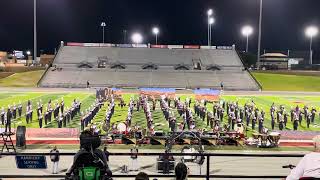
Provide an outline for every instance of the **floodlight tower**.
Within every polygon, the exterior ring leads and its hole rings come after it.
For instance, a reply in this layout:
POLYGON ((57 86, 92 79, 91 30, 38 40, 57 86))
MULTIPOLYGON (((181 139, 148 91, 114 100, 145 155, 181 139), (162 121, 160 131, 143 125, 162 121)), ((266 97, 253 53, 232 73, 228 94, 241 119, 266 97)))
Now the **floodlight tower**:
POLYGON ((215 19, 212 17, 210 17, 208 22, 209 26, 209 46, 213 45, 212 44, 212 26, 215 22, 215 19))
POLYGON ((261 46, 261 42, 262 26, 262 20, 263 4, 263 0, 260 0, 260 6, 259 21, 259 26, 258 41, 258 46, 257 61, 257 68, 260 69, 260 60, 261 46))
POLYGON ((246 38, 246 53, 248 53, 248 47, 249 41, 249 37, 253 32, 253 28, 250 26, 244 26, 242 29, 242 33, 246 38))
POLYGON ((154 34, 156 39, 155 38, 156 42, 155 40, 157 46, 158 42, 158 35, 160 31, 158 27, 154 27, 152 30, 153 34, 154 34))
POLYGON ((305 35, 310 38, 310 48, 309 50, 310 54, 310 58, 309 62, 311 66, 313 64, 312 60, 313 62, 313 52, 312 48, 313 38, 317 35, 319 31, 317 27, 315 26, 311 26, 307 27, 305 31, 305 35))
POLYGON ((133 43, 137 44, 137 45, 141 43, 142 43, 143 39, 142 35, 139 33, 134 33, 131 38, 133 43))
POLYGON ((36 17, 37 13, 37 0, 34 0, 34 46, 33 48, 34 52, 33 59, 33 63, 35 63, 37 59, 37 15, 36 17))
POLYGON ((208 46, 210 46, 210 33, 211 35, 210 28, 210 22, 209 24, 210 20, 210 19, 213 13, 213 10, 211 9, 210 8, 207 12, 208 19, 207 23, 208 21, 208 46))
POLYGON ((101 22, 101 23, 100 27, 101 26, 103 30, 103 45, 105 42, 105 31, 106 23, 105 22, 101 22))

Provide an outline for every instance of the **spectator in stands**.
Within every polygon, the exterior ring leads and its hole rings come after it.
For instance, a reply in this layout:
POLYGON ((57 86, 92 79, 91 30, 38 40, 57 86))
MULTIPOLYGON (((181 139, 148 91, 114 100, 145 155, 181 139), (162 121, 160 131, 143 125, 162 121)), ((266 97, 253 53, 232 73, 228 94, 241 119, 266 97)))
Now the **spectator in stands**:
POLYGON ((176 165, 175 170, 176 180, 186 180, 189 173, 189 168, 182 162, 180 162, 176 165))
POLYGON ((141 172, 137 174, 135 178, 135 180, 149 180, 149 178, 148 174, 144 173, 145 172, 141 172))
POLYGON ((87 88, 90 88, 90 83, 87 79, 87 88))
POLYGON ((72 175, 78 176, 77 175, 82 171, 81 169, 85 167, 95 167, 99 169, 100 170, 100 174, 104 176, 111 177, 112 173, 107 163, 105 154, 99 148, 100 144, 101 146, 101 141, 99 136, 95 135, 93 135, 93 133, 90 129, 86 129, 88 130, 83 131, 80 136, 80 149, 74 157, 73 163, 71 167, 67 170, 67 174, 66 172, 67 177, 72 177, 72 175))
POLYGON ((59 152, 56 146, 54 146, 54 147, 50 152, 50 158, 53 163, 52 175, 53 174, 57 174, 58 172, 58 165, 59 159, 60 157, 59 152))
POLYGON ((314 148, 315 148, 314 152, 307 154, 302 158, 297 166, 292 170, 290 174, 286 179, 287 180, 297 180, 302 177, 307 177, 320 178, 320 135, 318 135, 313 138, 314 144, 314 148))

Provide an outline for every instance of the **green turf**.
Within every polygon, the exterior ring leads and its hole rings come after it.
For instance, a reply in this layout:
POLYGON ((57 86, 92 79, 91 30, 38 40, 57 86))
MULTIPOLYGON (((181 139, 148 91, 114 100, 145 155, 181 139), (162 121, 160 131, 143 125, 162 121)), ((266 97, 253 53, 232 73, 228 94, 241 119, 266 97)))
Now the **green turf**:
POLYGON ((312 76, 296 75, 292 75, 278 74, 270 73, 252 72, 253 75, 262 86, 262 89, 266 91, 309 91, 315 92, 320 91, 320 77, 318 76, 312 76))
POLYGON ((18 73, 13 74, 5 78, 1 79, 0 80, 0 87, 36 87, 39 80, 44 72, 44 70, 36 70, 38 71, 33 71, 18 73))
MULTIPOLYGON (((13 127, 19 125, 26 125, 27 127, 38 128, 39 126, 37 119, 38 119, 36 110, 37 106, 37 102, 41 100, 44 105, 44 110, 46 110, 48 100, 52 100, 53 106, 54 107, 56 102, 60 102, 62 97, 63 97, 65 104, 65 110, 71 106, 73 100, 76 99, 80 100, 82 104, 81 109, 82 111, 90 107, 96 98, 92 93, 76 92, 69 93, 65 92, 58 93, 42 92, 33 92, 25 93, 27 92, 16 93, 12 93, 0 92, 0 107, 6 108, 10 105, 17 104, 21 102, 23 106, 22 117, 17 119, 11 123, 13 123, 13 127), (27 100, 31 100, 33 109, 33 119, 32 123, 26 124, 25 115, 27 100)), ((80 117, 76 116, 68 126, 69 127, 79 128, 80 121, 80 117)), ((52 123, 44 127, 50 128, 51 127, 57 127, 57 122, 53 121, 52 123)))
MULTIPOLYGON (((249 103, 253 100, 258 108, 261 110, 262 109, 266 112, 264 125, 271 130, 271 119, 269 110, 273 101, 278 108, 281 104, 285 106, 287 112, 290 112, 291 108, 297 106, 304 107, 302 106, 307 105, 310 107, 320 107, 320 97, 308 96, 244 96, 223 96, 220 98, 226 101, 233 102, 238 101, 240 105, 244 105, 245 103, 249 103)), ((164 118, 163 114, 161 110, 158 101, 156 110, 152 112, 156 131, 160 131, 162 130, 166 132, 169 130, 168 123, 164 118)), ((124 122, 126 118, 127 114, 127 107, 121 109, 118 105, 115 108, 115 113, 111 120, 111 123, 115 123, 124 122)), ((138 111, 135 110, 133 114, 132 124, 133 126, 136 122, 139 126, 146 127, 146 119, 144 114, 142 110, 138 111)), ((305 121, 303 121, 301 126, 299 126, 298 130, 307 131, 320 131, 320 122, 319 115, 316 115, 315 124, 311 124, 309 130, 306 126, 305 121)), ((93 122, 99 125, 103 124, 107 107, 107 103, 96 117, 93 122)), ((196 119, 196 124, 197 128, 202 128, 209 129, 206 125, 206 118, 204 122, 199 118, 194 115, 196 119)), ((172 109, 177 119, 177 123, 181 123, 183 118, 179 116, 175 108, 172 109)), ((193 99, 192 102, 194 101, 194 95, 181 95, 181 100, 185 101, 184 100, 188 97, 193 99)), ((287 130, 293 130, 293 124, 291 123, 289 117, 289 121, 287 124, 287 130)), ((129 99, 132 95, 127 94, 122 96, 127 104, 129 99)), ((213 111, 213 104, 208 102, 207 107, 209 111, 213 111)), ((248 129, 248 135, 250 136, 253 132, 249 126, 248 129)), ((225 112, 224 122, 227 122, 227 116, 225 112)), ((190 108, 193 110, 193 102, 190 108)), ((277 124, 275 129, 278 129, 277 124)))
MULTIPOLYGON (((54 103, 60 101, 63 96, 65 103, 65 108, 69 108, 74 98, 79 99, 82 103, 82 112, 90 107, 95 99, 94 94, 83 92, 69 92, 51 93, 37 92, 21 93, 0 92, 0 107, 6 107, 9 105, 18 104, 20 101, 23 105, 23 118, 15 120, 14 125, 26 125, 29 127, 39 127, 36 114, 36 109, 37 107, 36 102, 41 99, 45 108, 47 103, 51 99, 54 103), (32 123, 26 124, 25 117, 26 104, 28 100, 32 100, 34 113, 32 123)), ((301 107, 307 105, 310 107, 317 107, 319 113, 320 101, 320 97, 310 96, 229 96, 222 96, 221 99, 231 102, 235 102, 238 101, 240 105, 254 101, 256 105, 260 110, 262 109, 266 112, 264 125, 269 129, 271 126, 270 114, 269 110, 272 103, 275 102, 276 106, 284 105, 288 113, 291 108, 297 105, 301 107)), ((162 130, 166 132, 169 130, 168 123, 164 118, 163 114, 160 108, 159 102, 158 101, 156 110, 152 112, 156 132, 162 130)), ((116 100, 115 113, 111 120, 111 124, 113 123, 117 124, 121 122, 125 122, 127 115, 128 107, 121 108, 116 100)), ((143 110, 137 111, 135 107, 134 109, 132 121, 132 126, 136 124, 144 128, 146 127, 146 119, 143 110)), ((99 125, 100 129, 104 122, 106 111, 108 107, 108 103, 107 102, 97 114, 93 120, 93 123, 99 125)), ((315 120, 315 124, 311 124, 310 129, 306 128, 306 124, 303 120, 302 126, 299 126, 299 130, 306 131, 320 131, 320 121, 318 113, 315 120)), ((72 122, 68 124, 68 127, 73 128, 80 128, 80 117, 76 116, 72 122)), ((196 124, 197 128, 204 128, 209 129, 206 125, 206 120, 204 121, 194 115, 196 119, 196 124)), ((138 98, 138 94, 124 94, 123 99, 127 105, 131 96, 138 98)), ((183 101, 188 97, 192 99, 191 108, 193 111, 194 95, 179 95, 183 101)), ((173 113, 177 118, 177 123, 182 122, 182 119, 178 114, 176 109, 172 108, 173 113)), ((46 128, 57 127, 57 122, 54 121, 46 126, 46 128)), ((292 130, 294 125, 289 121, 287 125, 287 129, 292 130)), ((208 103, 207 107, 209 111, 212 111, 213 105, 212 103, 208 103)), ((224 122, 227 122, 227 118, 225 114, 224 122)), ((249 135, 253 132, 249 131, 249 135)))

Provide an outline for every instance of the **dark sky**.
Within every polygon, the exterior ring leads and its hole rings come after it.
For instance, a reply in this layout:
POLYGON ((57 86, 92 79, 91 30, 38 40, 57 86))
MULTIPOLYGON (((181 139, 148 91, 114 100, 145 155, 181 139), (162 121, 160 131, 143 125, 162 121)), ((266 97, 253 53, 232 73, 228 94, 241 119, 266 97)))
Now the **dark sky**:
MULTIPOLYGON (((210 7, 214 10, 214 15, 216 19, 216 23, 213 28, 213 40, 215 45, 230 45, 234 43, 243 50, 246 41, 241 35, 240 30, 243 25, 250 24, 256 29, 250 41, 250 50, 255 52, 257 45, 257 36, 259 0, 38 0, 38 38, 39 48, 47 52, 52 52, 61 40, 69 42, 102 42, 102 31, 99 26, 101 21, 107 21, 106 42, 119 43, 123 42, 123 30, 127 29, 129 34, 135 31, 143 33, 145 37, 145 42, 153 42, 154 38, 151 33, 152 26, 157 25, 161 28, 160 42, 164 44, 206 44, 207 26, 206 10, 210 7)), ((264 0, 262 49, 283 50, 289 49, 296 50, 308 50, 308 40, 304 35, 304 28, 311 24, 320 25, 320 0, 264 0)), ((33 0, 0 0, 0 50, 11 50, 15 49, 22 50, 32 49, 33 43, 33 0)), ((315 50, 319 48, 320 36, 315 41, 314 46, 315 50)))

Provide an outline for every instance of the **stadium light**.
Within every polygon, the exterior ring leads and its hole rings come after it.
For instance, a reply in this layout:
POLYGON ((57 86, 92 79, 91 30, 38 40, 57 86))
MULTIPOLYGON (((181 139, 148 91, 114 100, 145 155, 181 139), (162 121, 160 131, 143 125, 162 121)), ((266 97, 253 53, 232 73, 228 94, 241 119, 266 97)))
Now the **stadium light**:
POLYGON ((259 19, 259 26, 258 41, 258 46, 257 61, 257 68, 260 69, 260 62, 261 46, 261 42, 262 26, 262 20, 263 4, 263 0, 260 0, 260 4, 259 19))
POLYGON ((101 26, 103 30, 103 45, 105 42, 105 31, 106 23, 105 22, 101 22, 101 23, 100 27, 101 26))
POLYGON ((156 38, 156 46, 158 43, 158 35, 160 31, 158 27, 154 27, 152 30, 152 31, 156 38))
POLYGON ((31 55, 31 51, 27 50, 29 51, 26 51, 26 53, 29 57, 31 55))
POLYGON ((215 19, 212 17, 210 17, 208 21, 209 29, 209 46, 213 45, 212 44, 212 26, 215 22, 215 19))
POLYGON ((132 41, 136 44, 140 44, 143 40, 143 38, 141 34, 139 33, 134 33, 132 36, 132 41))
POLYGON ((311 26, 307 27, 305 31, 305 35, 310 38, 310 50, 309 48, 310 52, 310 63, 311 65, 313 64, 312 60, 313 62, 313 52, 312 48, 313 38, 317 35, 319 31, 317 27, 315 26, 311 26))
POLYGON ((35 63, 37 59, 37 15, 36 17, 37 13, 37 0, 34 0, 34 44, 33 51, 34 49, 33 63, 35 63))
POLYGON ((248 52, 249 37, 253 32, 253 28, 250 26, 244 26, 242 29, 242 33, 246 38, 246 52, 248 52))
POLYGON ((207 10, 208 22, 207 20, 208 24, 208 46, 211 46, 211 26, 214 22, 214 18, 210 17, 213 15, 213 11, 214 10, 211 9, 207 10))
POLYGON ((208 21, 209 25, 211 25, 215 23, 215 19, 211 17, 210 19, 209 17, 209 23, 208 21))

